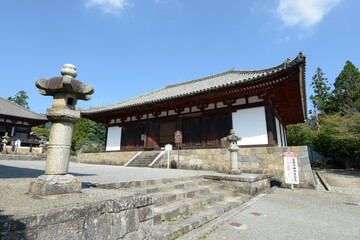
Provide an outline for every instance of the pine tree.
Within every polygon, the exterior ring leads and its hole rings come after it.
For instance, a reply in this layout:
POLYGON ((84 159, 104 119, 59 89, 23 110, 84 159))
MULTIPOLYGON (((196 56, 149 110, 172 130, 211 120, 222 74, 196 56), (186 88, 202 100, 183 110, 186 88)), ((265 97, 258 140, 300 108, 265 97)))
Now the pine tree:
POLYGON ((22 106, 28 109, 29 109, 29 105, 27 101, 28 97, 26 92, 22 90, 15 94, 15 97, 8 97, 8 101, 9 100, 22 106))
POLYGON ((354 64, 349 61, 347 61, 343 69, 339 75, 336 79, 334 85, 335 88, 333 92, 333 96, 331 105, 331 109, 334 113, 346 110, 350 110, 355 109, 358 111, 360 110, 360 73, 358 69, 354 64))
POLYGON ((324 77, 325 73, 324 74, 321 68, 317 68, 315 75, 312 77, 313 81, 310 85, 313 87, 315 95, 311 95, 309 99, 313 102, 312 103, 321 113, 325 113, 328 109, 330 96, 331 96, 329 90, 330 90, 330 86, 328 86, 328 79, 324 77))

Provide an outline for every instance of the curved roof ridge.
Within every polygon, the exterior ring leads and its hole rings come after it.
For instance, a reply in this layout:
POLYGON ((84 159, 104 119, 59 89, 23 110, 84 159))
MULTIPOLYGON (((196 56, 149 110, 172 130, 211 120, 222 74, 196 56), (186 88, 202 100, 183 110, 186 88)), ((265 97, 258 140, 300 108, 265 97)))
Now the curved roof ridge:
POLYGON ((41 114, 33 111, 20 105, 2 97, 0 97, 0 102, 2 102, 2 104, 0 104, 0 114, 5 115, 24 118, 29 119, 43 120, 47 120, 47 118, 45 114, 41 114))
POLYGON ((223 72, 192 80, 180 83, 165 86, 165 88, 170 88, 197 82, 206 80, 217 77, 226 75, 232 73, 254 74, 259 73, 267 72, 271 71, 278 70, 285 68, 289 65, 292 65, 297 63, 298 62, 304 60, 299 58, 305 58, 305 56, 303 56, 302 51, 300 51, 297 57, 291 61, 290 60, 289 62, 290 58, 287 59, 282 63, 278 65, 272 67, 260 69, 250 70, 243 70, 231 69, 223 72))
POLYGON ((273 67, 255 70, 238 70, 232 69, 224 72, 189 81, 166 86, 139 96, 115 103, 98 107, 91 107, 87 109, 80 110, 84 113, 96 111, 96 112, 119 109, 143 104, 166 100, 174 98, 193 94, 220 88, 254 80, 267 76, 269 76, 293 66, 301 62, 305 62, 306 58, 301 51, 294 60, 291 61, 289 57, 282 63, 273 67), (179 87, 179 89, 175 88, 179 87))
MULTIPOLYGON (((119 104, 120 103, 125 103, 129 101, 135 100, 141 98, 154 94, 166 88, 166 86, 161 88, 160 88, 144 94, 131 98, 125 100, 110 104, 104 106, 92 107, 90 105, 89 110, 94 110, 105 107, 105 106, 108 107, 115 106, 119 104)), ((87 110, 89 109, 81 109, 82 111, 87 110)))

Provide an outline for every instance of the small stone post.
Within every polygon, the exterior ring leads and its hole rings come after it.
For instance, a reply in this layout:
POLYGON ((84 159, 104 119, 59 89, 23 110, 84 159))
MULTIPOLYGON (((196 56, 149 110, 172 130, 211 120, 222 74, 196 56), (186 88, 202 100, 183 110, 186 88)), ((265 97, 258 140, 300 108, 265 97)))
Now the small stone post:
POLYGON ((80 192, 81 188, 80 182, 73 176, 68 174, 68 169, 70 157, 72 135, 73 131, 73 124, 77 122, 80 118, 80 112, 76 110, 77 100, 90 100, 94 90, 91 85, 84 85, 81 81, 74 79, 77 75, 76 67, 71 64, 65 64, 61 71, 62 77, 54 77, 47 80, 42 78, 37 80, 35 84, 39 89, 39 93, 46 96, 53 96, 52 108, 47 109, 47 118, 52 122, 45 171, 45 175, 41 175, 30 184, 30 192, 39 195, 49 195, 76 192, 80 192))
POLYGON ((6 148, 8 141, 8 140, 10 137, 8 136, 8 132, 6 132, 4 136, 1 138, 3 138, 2 142, 3 146, 3 151, 1 152, 6 154, 7 152, 7 146, 6 148))
POLYGON ((238 152, 239 148, 237 144, 237 141, 241 140, 241 138, 235 135, 235 133, 233 129, 231 129, 230 133, 231 134, 224 138, 229 142, 228 152, 229 150, 230 152, 230 169, 229 173, 232 174, 240 174, 240 170, 238 168, 238 152))
POLYGON ((38 142, 40 143, 39 146, 40 150, 40 154, 42 154, 44 151, 44 145, 45 141, 43 137, 42 137, 40 141, 38 142))

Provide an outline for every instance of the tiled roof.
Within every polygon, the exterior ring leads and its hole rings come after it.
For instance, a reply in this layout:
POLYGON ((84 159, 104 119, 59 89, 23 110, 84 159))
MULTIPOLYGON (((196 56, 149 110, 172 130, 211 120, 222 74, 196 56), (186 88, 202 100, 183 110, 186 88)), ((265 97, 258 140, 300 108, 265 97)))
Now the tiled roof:
POLYGON ((151 92, 127 100, 104 106, 98 107, 91 107, 88 109, 80 109, 81 113, 85 115, 88 114, 104 112, 132 107, 144 104, 153 103, 196 94, 217 89, 231 86, 246 82, 252 81, 276 74, 305 60, 305 56, 300 52, 298 56, 292 61, 288 58, 286 61, 279 65, 271 68, 256 70, 231 70, 217 74, 194 80, 173 85, 169 85, 151 92))
POLYGON ((13 117, 30 119, 35 120, 41 120, 47 121, 47 119, 45 115, 34 112, 28 109, 8 100, 1 97, 0 98, 0 115, 12 116, 13 117))

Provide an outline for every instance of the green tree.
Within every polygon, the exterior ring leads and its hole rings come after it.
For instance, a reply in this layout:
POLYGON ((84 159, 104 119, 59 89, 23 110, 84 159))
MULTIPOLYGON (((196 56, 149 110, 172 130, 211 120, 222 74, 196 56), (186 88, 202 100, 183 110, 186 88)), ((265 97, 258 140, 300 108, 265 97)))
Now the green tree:
POLYGON ((29 109, 29 105, 27 101, 28 97, 26 92, 22 90, 17 93, 16 93, 14 97, 8 97, 8 101, 9 100, 22 106, 28 109, 29 109))
POLYGON ((314 91, 314 95, 309 96, 312 103, 321 113, 325 113, 328 108, 329 104, 329 100, 331 96, 330 91, 329 93, 330 87, 329 85, 328 87, 328 79, 324 77, 325 73, 324 74, 321 68, 317 68, 315 75, 312 78, 313 80, 310 85, 312 86, 314 91))
POLYGON ((45 127, 44 123, 43 125, 37 126, 31 128, 31 131, 36 133, 38 136, 47 137, 45 138, 49 139, 50 133, 50 127, 45 127))
POLYGON ((316 130, 313 125, 313 120, 311 119, 303 123, 288 125, 287 127, 287 131, 288 145, 292 146, 296 146, 307 145, 312 146, 313 144, 313 139, 315 138, 316 134, 316 130))
POLYGON ((88 128, 87 135, 90 140, 95 141, 105 141, 106 133, 106 125, 102 123, 95 122, 95 121, 88 120, 88 128))
POLYGON ((75 147, 77 141, 82 140, 86 140, 88 139, 87 134, 88 124, 88 120, 84 118, 80 118, 80 120, 75 124, 74 125, 73 135, 72 138, 72 149, 75 150, 76 150, 75 147))
POLYGON ((343 69, 339 75, 336 79, 334 85, 334 89, 332 93, 333 95, 331 105, 331 111, 335 113, 345 110, 350 108, 360 110, 360 73, 358 69, 354 64, 349 61, 347 61, 343 69))
POLYGON ((337 156, 341 157, 350 158, 357 156, 360 152, 360 113, 357 111, 345 115, 341 112, 321 117, 320 119, 322 128, 315 138, 313 143, 316 150, 323 154, 331 152, 337 156))
POLYGON ((85 118, 81 118, 74 126, 74 130, 72 140, 72 151, 78 151, 81 149, 85 152, 96 152, 103 151, 104 147, 106 131, 106 125, 104 124, 95 122, 85 118))

